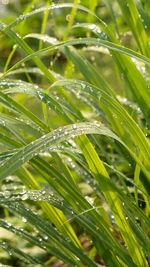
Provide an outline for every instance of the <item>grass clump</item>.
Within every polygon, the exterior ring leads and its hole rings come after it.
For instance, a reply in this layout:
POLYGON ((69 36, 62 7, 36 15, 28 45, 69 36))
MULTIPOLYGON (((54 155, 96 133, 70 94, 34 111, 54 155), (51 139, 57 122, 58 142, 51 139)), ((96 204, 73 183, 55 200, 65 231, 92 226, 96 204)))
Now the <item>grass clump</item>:
POLYGON ((0 95, 1 122, 0 141, 0 164, 0 203, 1 207, 0 224, 1 239, 0 244, 1 263, 5 266, 71 266, 146 267, 150 266, 150 238, 149 225, 150 207, 149 203, 150 165, 149 127, 150 123, 149 95, 150 91, 149 70, 150 61, 149 54, 149 33, 148 2, 130 0, 102 1, 74 1, 70 2, 60 1, 58 3, 33 1, 28 4, 21 1, 15 5, 11 3, 2 6, 4 13, 0 23, 1 38, 0 95))

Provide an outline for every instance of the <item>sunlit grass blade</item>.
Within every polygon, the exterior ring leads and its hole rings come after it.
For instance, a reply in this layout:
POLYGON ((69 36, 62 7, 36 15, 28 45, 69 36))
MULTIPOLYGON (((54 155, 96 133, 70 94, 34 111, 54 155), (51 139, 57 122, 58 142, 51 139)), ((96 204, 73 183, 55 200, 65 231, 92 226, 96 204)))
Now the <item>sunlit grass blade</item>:
POLYGON ((53 131, 48 134, 43 136, 19 151, 17 154, 12 157, 9 161, 9 163, 7 161, 1 168, 0 179, 1 179, 5 178, 8 174, 13 172, 23 164, 35 156, 40 152, 44 151, 65 140, 69 137, 74 137, 78 135, 92 133, 102 134, 114 138, 119 141, 120 140, 118 137, 102 124, 86 123, 80 123, 78 124, 65 126, 61 128, 61 127, 53 131), (7 165, 9 165, 9 168, 4 167, 7 165))
POLYGON ((149 144, 145 136, 141 130, 135 122, 130 116, 119 103, 118 101, 117 101, 106 93, 102 88, 97 88, 97 87, 93 85, 83 81, 73 80, 64 80, 65 81, 61 80, 62 81, 55 82, 53 86, 65 86, 68 90, 73 87, 73 90, 76 86, 76 90, 81 90, 85 91, 92 96, 95 96, 98 100, 99 98, 99 105, 101 102, 109 107, 111 106, 113 110, 113 115, 114 113, 117 119, 118 116, 122 122, 122 127, 126 127, 126 131, 130 130, 130 134, 133 142, 136 142, 136 145, 139 146, 141 153, 144 153, 143 156, 145 158, 145 162, 150 163, 146 160, 150 157, 149 152, 150 151, 149 144))
MULTIPOLYGON (((53 144, 59 140, 59 142, 65 140, 69 135, 74 136, 79 135, 83 133, 95 133, 104 134, 112 137, 119 140, 115 135, 103 126, 100 126, 88 123, 82 123, 77 125, 66 126, 63 128, 58 129, 47 135, 42 138, 27 146, 9 159, 5 163, 1 168, 1 173, 0 178, 2 179, 8 175, 16 170, 20 166, 28 160, 35 156, 40 151, 53 144), (8 164, 10 168, 5 169, 8 164), (33 149, 31 151, 30 145, 33 149)), ((129 247, 131 253, 133 245, 137 247, 134 258, 135 262, 143 262, 144 265, 147 266, 146 262, 139 247, 133 234, 132 235, 132 240, 129 236, 129 232, 131 236, 131 232, 128 225, 124 220, 124 216, 121 210, 121 206, 120 206, 119 202, 116 202, 115 207, 119 213, 119 215, 116 214, 117 221, 122 232, 125 226, 127 231, 126 235, 123 235, 129 247), (124 221, 123 226, 121 221, 124 221)), ((85 142, 89 147, 89 151, 91 151, 93 156, 92 159, 88 152, 83 145, 82 140, 80 140, 80 144, 83 152, 88 162, 89 166, 96 176, 100 183, 99 177, 99 173, 107 177, 107 173, 101 162, 98 158, 97 154, 92 150, 92 146, 88 143, 88 138, 85 142)), ((105 195, 112 209, 112 201, 116 198, 114 194, 109 193, 105 195)))
MULTIPOLYGON (((23 63, 37 56, 44 54, 44 52, 49 51, 53 51, 59 48, 59 47, 63 47, 71 45, 86 44, 88 45, 103 46, 113 51, 117 51, 119 53, 127 55, 127 56, 135 58, 143 62, 148 65, 150 65, 150 59, 147 57, 138 53, 133 50, 107 40, 94 38, 82 38, 80 39, 76 39, 70 40, 63 42, 61 42, 58 44, 44 48, 35 52, 32 51, 32 54, 30 50, 30 52, 28 56, 21 60, 12 67, 11 67, 9 71, 14 69, 23 63)), ((48 75, 45 76, 48 78, 48 75)), ((42 72, 42 68, 40 68, 41 70, 42 72)), ((7 74, 8 70, 6 73, 7 74)), ((53 78, 52 80, 54 80, 53 78)), ((44 71, 43 72, 44 74, 44 71)))

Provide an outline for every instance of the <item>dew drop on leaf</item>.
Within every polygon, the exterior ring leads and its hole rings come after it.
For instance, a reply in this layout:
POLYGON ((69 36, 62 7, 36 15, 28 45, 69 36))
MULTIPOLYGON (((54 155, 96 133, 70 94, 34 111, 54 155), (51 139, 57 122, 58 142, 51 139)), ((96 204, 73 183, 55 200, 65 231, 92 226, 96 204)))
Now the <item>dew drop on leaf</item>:
POLYGON ((28 198, 28 194, 26 192, 25 194, 21 196, 22 201, 23 200, 27 200, 28 198))
POLYGON ((68 13, 66 16, 66 21, 70 21, 71 17, 70 13, 69 15, 68 13))
POLYGON ((48 236, 44 236, 44 240, 48 240, 48 236))
POLYGON ((73 126, 74 131, 76 128, 77 130, 77 125, 75 123, 73 126))
POLYGON ((27 221, 27 219, 23 217, 22 220, 25 224, 27 221))

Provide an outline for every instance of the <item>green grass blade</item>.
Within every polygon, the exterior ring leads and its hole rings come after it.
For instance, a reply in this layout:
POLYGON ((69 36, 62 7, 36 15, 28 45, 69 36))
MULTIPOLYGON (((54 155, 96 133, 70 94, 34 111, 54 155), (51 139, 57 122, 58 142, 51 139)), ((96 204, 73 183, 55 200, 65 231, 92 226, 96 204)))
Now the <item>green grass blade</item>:
POLYGON ((139 149, 143 155, 143 156, 148 165, 149 161, 147 160, 150 156, 149 152, 150 150, 149 144, 145 136, 141 130, 135 122, 119 103, 118 101, 117 101, 109 95, 101 88, 99 88, 93 85, 83 81, 73 80, 63 80, 65 81, 61 80, 62 81, 55 82, 53 86, 64 86, 65 88, 69 90, 72 86, 78 90, 85 91, 92 96, 96 97, 98 99, 100 104, 101 102, 109 107, 109 108, 112 107, 113 111, 113 115, 114 113, 118 119, 119 117, 121 122, 122 120, 122 127, 126 127, 125 130, 127 131, 131 130, 132 128, 132 132, 130 131, 130 135, 132 135, 132 140, 138 147, 139 145, 139 149))
POLYGON ((36 258, 34 258, 26 253, 25 253, 19 249, 15 248, 6 242, 0 241, 0 247, 5 250, 10 254, 12 254, 18 258, 24 261, 28 264, 40 264, 40 260, 39 262, 36 258))
POLYGON ((13 110, 17 111, 17 112, 22 114, 32 121, 32 123, 35 123, 35 125, 39 125, 37 126, 41 128, 41 130, 49 131, 49 127, 42 122, 42 121, 26 108, 20 104, 19 104, 14 100, 5 94, 1 91, 0 94, 0 102, 9 108, 13 110))
POLYGON ((133 0, 122 1, 118 0, 118 2, 122 11, 122 13, 125 19, 129 25, 133 33, 139 48, 142 54, 147 55, 148 57, 150 56, 149 47, 148 37, 147 37, 144 26, 142 22, 142 20, 135 3, 133 0))
POLYGON ((59 128, 43 136, 19 151, 19 152, 6 162, 1 168, 0 179, 4 178, 8 175, 16 170, 27 161, 34 157, 35 156, 39 153, 48 149, 61 142, 65 140, 69 137, 74 137, 78 135, 92 133, 104 134, 105 135, 110 136, 121 142, 120 139, 107 128, 103 125, 97 125, 93 123, 80 123, 76 125, 65 126, 61 128, 59 128), (5 166, 9 165, 7 168, 5 166))

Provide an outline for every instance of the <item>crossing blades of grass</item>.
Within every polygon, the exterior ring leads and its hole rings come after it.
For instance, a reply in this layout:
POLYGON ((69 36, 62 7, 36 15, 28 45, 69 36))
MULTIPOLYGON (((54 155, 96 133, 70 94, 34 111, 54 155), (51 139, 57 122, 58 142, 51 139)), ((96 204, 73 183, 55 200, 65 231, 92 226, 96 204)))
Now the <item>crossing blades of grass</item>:
POLYGON ((14 172, 20 166, 35 156, 39 153, 54 146, 55 145, 59 142, 59 143, 65 140, 69 137, 74 137, 78 135, 92 133, 103 134, 107 136, 112 136, 110 137, 117 139, 115 140, 119 140, 119 138, 103 125, 98 125, 91 123, 78 123, 80 124, 76 124, 68 126, 61 127, 53 131, 46 135, 44 135, 39 139, 38 139, 31 144, 27 145, 26 147, 22 149, 1 167, 0 179, 4 179, 10 173, 14 172), (8 166, 7 168, 4 166, 8 166))
MULTIPOLYGON (((0 146, 2 150, 0 154, 0 180, 1 184, 0 199, 2 214, 5 218, 0 220, 0 226, 14 233, 19 240, 24 239, 32 247, 37 246, 43 249, 43 254, 49 259, 42 262, 42 266, 48 266, 52 264, 52 254, 70 266, 97 266, 101 263, 108 267, 148 267, 150 254, 149 227, 149 199, 148 195, 150 176, 150 148, 148 140, 149 106, 149 67, 150 63, 148 46, 149 32, 145 20, 149 6, 148 1, 135 1, 131 0, 123 1, 107 1, 107 5, 101 1, 90 1, 83 6, 70 3, 56 5, 47 0, 46 6, 33 10, 31 5, 39 6, 39 2, 34 0, 27 4, 24 13, 8 25, 0 22, 1 39, 1 47, 7 53, 2 53, 2 66, 0 80, 1 121, 0 146), (126 47, 122 45, 125 38, 122 34, 126 30, 133 33, 127 41, 126 47), (23 228, 16 227, 16 223, 20 221, 20 217, 27 221, 23 228), (81 245, 83 236, 90 240, 90 245, 81 245), (9 41, 15 45, 11 51, 9 47, 3 47, 9 41), (107 56, 99 53, 101 47, 108 51, 107 56), (32 34, 29 19, 35 21, 32 34), (32 105, 32 101, 36 101, 36 111, 32 105), (96 56, 96 60, 90 59, 90 54, 96 56), (104 17, 107 24, 97 16, 104 17), (102 63, 107 64, 108 73, 102 63), (114 62, 117 70, 111 68, 114 62), (73 21, 81 23, 73 26, 73 21), (68 24, 66 32, 61 32, 68 24), (107 57, 112 65, 108 66, 107 57), (41 107, 43 107, 43 114, 40 114, 41 107), (24 81, 15 78, 20 76, 24 81), (11 75, 12 79, 8 79, 7 75, 11 75), (22 193, 19 188, 25 188, 22 193), (113 11, 112 17, 108 14, 113 11), (127 21, 124 26, 123 19, 127 21), (144 66, 143 70, 138 66, 144 66), (94 9, 98 16, 93 13, 94 9)), ((8 242, 3 240, 0 245, 18 259, 22 267, 25 259, 32 265, 40 264, 40 256, 32 257, 19 248, 15 240, 8 242)))
POLYGON ((144 151, 145 156, 143 155, 148 164, 149 164, 147 160, 149 157, 149 144, 147 140, 141 130, 132 119, 129 115, 117 101, 110 96, 102 89, 96 87, 83 81, 73 80, 69 82, 69 80, 63 80, 56 82, 53 86, 59 85, 64 86, 69 90, 71 87, 75 88, 76 86, 76 90, 81 90, 85 91, 92 96, 96 97, 98 99, 100 104, 101 102, 109 107, 111 106, 113 110, 113 114, 115 114, 116 118, 120 118, 122 121, 122 125, 124 128, 126 124, 126 130, 127 132, 130 128, 130 134, 133 135, 132 139, 133 143, 135 140, 137 147, 139 144, 140 148, 140 151, 144 151), (132 126, 133 128, 132 133, 131 130, 132 126))
MULTIPOLYGON (((119 141, 118 137, 114 135, 111 131, 107 129, 102 125, 95 125, 91 123, 80 123, 79 125, 75 124, 70 126, 66 126, 58 129, 47 135, 37 140, 33 143, 28 145, 22 149, 16 154, 6 161, 2 167, 1 166, 1 171, 0 178, 3 179, 11 173, 12 173, 28 160, 29 160, 35 156, 44 149, 44 150, 48 147, 53 146, 56 142, 60 142, 64 140, 69 136, 74 137, 77 135, 91 133, 95 133, 104 134, 112 137, 119 141)), ((144 265, 147 266, 146 262, 142 253, 139 246, 137 245, 136 240, 133 234, 132 235, 132 240, 130 236, 131 232, 127 222, 124 220, 124 216, 122 212, 121 207, 114 194, 109 193, 105 195, 112 209, 114 204, 115 206, 114 213, 116 208, 118 213, 116 215, 117 221, 124 237, 129 247, 131 253, 133 246, 137 248, 133 257, 136 263, 140 264, 143 262, 144 265), (123 230, 125 226, 126 230, 126 234, 124 236, 124 230, 123 230), (123 226, 121 228, 122 222, 124 222, 123 226)), ((84 145, 80 139, 80 144, 82 148, 84 154, 90 167, 92 172, 94 172, 100 183, 102 185, 98 177, 101 172, 107 177, 107 173, 104 168, 101 162, 99 164, 99 160, 96 155, 91 159, 89 152, 90 150, 94 156, 94 151, 92 152, 92 146, 87 144, 89 146, 89 150, 85 149, 85 143, 84 145)))

